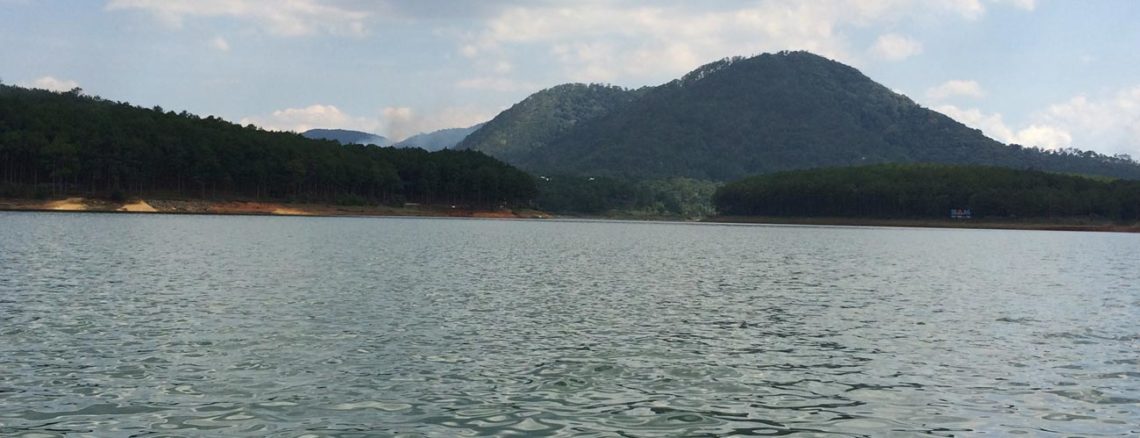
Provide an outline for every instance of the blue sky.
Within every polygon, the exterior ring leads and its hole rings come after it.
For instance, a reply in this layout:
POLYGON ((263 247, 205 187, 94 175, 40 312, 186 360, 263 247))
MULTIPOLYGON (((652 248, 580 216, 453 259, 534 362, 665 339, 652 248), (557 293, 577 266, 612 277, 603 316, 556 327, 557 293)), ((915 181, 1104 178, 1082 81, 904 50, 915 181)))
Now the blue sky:
POLYGON ((1140 1, 1064 1, 1036 0, 667 1, 373 0, 0 0, 0 81, 55 90, 78 87, 109 99, 221 117, 273 129, 344 128, 370 131, 398 139, 419 132, 481 123, 535 91, 565 82, 600 82, 632 87, 659 84, 721 57, 803 48, 859 68, 870 77, 928 107, 939 110, 1002 141, 1053 148, 1072 147, 1140 157, 1140 24, 1140 1))

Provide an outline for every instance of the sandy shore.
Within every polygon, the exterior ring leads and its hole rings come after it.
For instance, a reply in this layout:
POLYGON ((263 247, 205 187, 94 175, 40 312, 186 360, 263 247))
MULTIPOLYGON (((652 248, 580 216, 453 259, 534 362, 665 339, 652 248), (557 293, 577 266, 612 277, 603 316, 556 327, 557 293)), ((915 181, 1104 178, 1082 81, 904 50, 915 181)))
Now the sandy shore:
POLYGON ((294 204, 246 201, 222 201, 135 199, 120 203, 101 199, 70 197, 64 199, 44 200, 0 199, 0 210, 19 211, 100 212, 136 213, 248 215, 303 216, 412 216, 445 217, 512 218, 550 218, 549 214, 533 210, 476 210, 446 206, 424 206, 402 207, 376 206, 341 206, 321 204, 294 204))
POLYGON ((87 209, 83 198, 69 198, 55 201, 48 201, 42 205, 47 209, 59 211, 83 211, 87 209))
POLYGON ((138 200, 133 202, 128 202, 118 209, 118 211, 128 212, 143 213, 154 213, 159 211, 145 201, 141 200, 138 200))
MULTIPOLYGON (((0 199, 0 211, 32 211, 185 214, 303 216, 456 217, 515 219, 522 218, 553 218, 549 213, 533 210, 476 210, 443 206, 425 206, 421 205, 406 207, 374 206, 342 206, 323 204, 302 204, 244 201, 223 201, 134 199, 120 204, 102 199, 70 197, 64 199, 42 200, 0 199)), ((716 216, 700 221, 710 223, 857 226, 1039 230, 1059 231, 1140 232, 1140 224, 1120 224, 1083 218, 1047 220, 1018 219, 1004 220, 873 219, 859 218, 796 218, 774 217, 716 216)), ((678 220, 667 218, 655 218, 667 221, 678 220)))

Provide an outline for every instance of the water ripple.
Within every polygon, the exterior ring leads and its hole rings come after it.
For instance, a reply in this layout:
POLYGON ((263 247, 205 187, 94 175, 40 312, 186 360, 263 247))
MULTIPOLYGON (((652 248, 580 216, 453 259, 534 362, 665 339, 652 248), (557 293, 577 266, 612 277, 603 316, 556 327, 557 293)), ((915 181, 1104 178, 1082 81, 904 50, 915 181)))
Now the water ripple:
POLYGON ((715 226, 643 223, 487 221, 392 219, 139 216, 0 213, 0 436, 256 436, 289 437, 426 436, 967 436, 971 435, 1134 436, 1140 433, 1140 325, 1140 274, 1130 267, 1140 258, 1139 236, 1005 231, 715 226))

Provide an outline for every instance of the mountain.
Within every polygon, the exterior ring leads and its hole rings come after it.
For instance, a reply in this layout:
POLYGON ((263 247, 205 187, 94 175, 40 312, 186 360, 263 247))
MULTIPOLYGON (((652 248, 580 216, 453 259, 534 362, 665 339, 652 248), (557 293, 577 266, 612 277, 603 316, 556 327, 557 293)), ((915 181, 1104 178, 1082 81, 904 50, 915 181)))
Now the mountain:
POLYGON ((459 143, 455 149, 475 149, 508 161, 527 162, 532 161, 534 156, 543 154, 552 142, 565 136, 582 123, 610 114, 634 101, 639 95, 639 91, 632 91, 620 87, 595 84, 564 84, 537 92, 503 112, 459 143))
POLYGON ((352 144, 387 146, 391 145, 393 142, 385 137, 370 133, 358 131, 338 129, 310 129, 300 134, 307 138, 321 140, 333 140, 345 145, 352 144))
POLYGON ((430 151, 435 151, 454 147, 468 136, 482 127, 485 123, 481 123, 470 127, 464 128, 453 128, 438 130, 433 132, 417 134, 394 144, 397 147, 416 147, 430 151))
POLYGON ((563 85, 536 93, 496 117, 457 147, 479 150, 535 173, 644 178, 685 177, 724 181, 750 175, 797 169, 882 163, 910 163, 979 164, 1140 179, 1140 165, 1124 157, 1109 157, 1089 152, 1071 151, 1052 152, 1003 144, 940 113, 927 109, 875 82, 852 67, 806 52, 782 52, 753 57, 724 59, 699 68, 681 78, 662 85, 633 91, 605 86, 563 85))

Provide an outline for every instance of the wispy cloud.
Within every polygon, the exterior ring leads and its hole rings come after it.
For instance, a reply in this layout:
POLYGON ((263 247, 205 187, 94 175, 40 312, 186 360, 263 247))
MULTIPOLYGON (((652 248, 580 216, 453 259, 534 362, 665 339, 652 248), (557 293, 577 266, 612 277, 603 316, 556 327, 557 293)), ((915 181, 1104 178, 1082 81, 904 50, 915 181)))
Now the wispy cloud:
POLYGON ((489 120, 494 116, 494 112, 472 106, 453 106, 426 112, 422 114, 409 107, 387 107, 382 110, 382 115, 384 130, 389 138, 399 141, 413 135, 448 128, 468 127, 489 120))
POLYGON ((106 10, 139 10, 148 12, 169 26, 180 28, 187 19, 222 17, 245 21, 272 34, 284 36, 302 36, 323 33, 337 35, 362 35, 366 33, 365 21, 371 13, 363 10, 353 9, 332 2, 315 0, 109 0, 106 10))
POLYGON ((995 0, 1001 3, 1005 3, 1013 5, 1015 7, 1028 11, 1032 11, 1036 9, 1037 4, 1037 0, 995 0))
POLYGON ((909 37, 897 34, 891 33, 879 36, 870 50, 872 54, 882 59, 890 61, 898 61, 923 53, 923 47, 921 42, 909 37))
POLYGON ((51 91, 62 92, 69 91, 75 88, 79 87, 79 83, 73 80, 59 79, 52 76, 42 76, 30 82, 24 82, 17 84, 24 87, 42 89, 51 91))
MULTIPOLYGON (((896 24, 924 17, 975 20, 986 14, 986 3, 981 0, 863 0, 816 2, 794 2, 763 0, 718 7, 705 7, 692 2, 665 1, 648 4, 597 0, 574 3, 548 3, 502 4, 500 11, 483 22, 480 29, 463 34, 458 52, 471 59, 480 60, 487 58, 515 61, 521 56, 544 52, 563 69, 563 79, 583 81, 605 81, 672 77, 710 61, 723 57, 789 49, 807 50, 854 65, 862 64, 865 52, 877 59, 896 61, 922 54, 924 45, 913 37, 892 33, 883 34, 869 51, 852 50, 849 31, 884 24, 896 24)), ((1017 3, 1023 7, 1031 3, 1022 0, 1017 3)))
POLYGON ((1037 113, 1034 119, 1044 125, 1057 126, 1075 134, 1074 138, 1082 148, 1092 148, 1114 153, 1127 153, 1140 157, 1140 84, 1109 93, 1091 97, 1087 95, 1078 95, 1064 102, 1051 105, 1044 110, 1037 113))
POLYGON ((455 85, 459 88, 466 89, 487 90, 501 92, 515 92, 522 91, 531 92, 538 91, 542 86, 532 82, 515 80, 510 78, 497 76, 485 76, 459 80, 455 85))
POLYGON ((1059 127, 1048 125, 1031 125, 1019 130, 1015 130, 1007 125, 1002 114, 998 113, 988 113, 976 108, 963 109, 953 105, 942 105, 934 108, 934 109, 966 125, 980 130, 989 137, 1008 144, 1017 144, 1040 147, 1047 149, 1057 149, 1071 146, 1073 138, 1069 132, 1059 127))
POLYGON ((359 130, 373 133, 380 126, 379 119, 353 116, 346 113, 333 105, 314 104, 303 108, 289 108, 275 111, 268 115, 246 117, 241 120, 241 124, 251 124, 269 130, 301 132, 316 128, 330 128, 359 130))
POLYGON ((224 52, 230 51, 230 46, 227 40, 221 36, 217 36, 210 40, 210 45, 215 49, 224 52))
POLYGON ((765 2, 736 9, 701 10, 690 3, 667 2, 644 6, 634 6, 627 3, 599 1, 556 5, 539 3, 506 8, 482 25, 482 29, 465 37, 459 53, 471 58, 490 57, 509 60, 518 52, 543 52, 562 67, 562 77, 568 80, 589 81, 610 81, 622 78, 677 75, 711 60, 727 56, 791 48, 808 49, 834 58, 849 58, 841 39, 835 38, 835 18, 831 7, 821 4, 798 4, 765 2))
POLYGON ((985 96, 985 92, 978 82, 971 80, 950 80, 927 90, 926 95, 929 99, 940 100, 957 96, 973 98, 981 98, 985 96))
POLYGON ((1003 142, 1042 147, 1050 149, 1069 147, 1097 150, 1106 153, 1125 153, 1140 157, 1140 84, 1094 98, 1084 95, 1075 96, 1063 102, 1053 104, 1033 114, 1025 125, 1018 129, 1008 126, 1001 113, 987 113, 976 108, 963 109, 953 105, 940 105, 934 109, 970 126, 980 129, 989 136, 1003 142))
POLYGON ((405 106, 390 106, 379 109, 375 116, 362 116, 350 114, 333 105, 315 104, 306 107, 298 108, 288 108, 274 111, 270 114, 241 118, 241 124, 251 124, 268 130, 302 132, 312 129, 344 129, 355 130, 383 135, 392 140, 398 141, 415 134, 447 128, 466 127, 490 120, 496 112, 473 106, 452 106, 421 111, 405 106))

